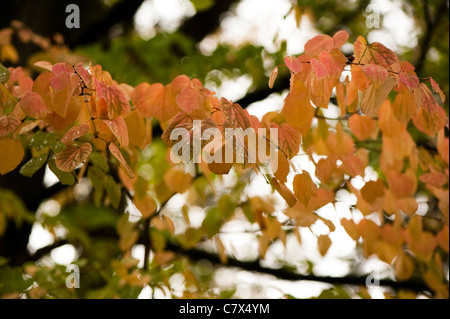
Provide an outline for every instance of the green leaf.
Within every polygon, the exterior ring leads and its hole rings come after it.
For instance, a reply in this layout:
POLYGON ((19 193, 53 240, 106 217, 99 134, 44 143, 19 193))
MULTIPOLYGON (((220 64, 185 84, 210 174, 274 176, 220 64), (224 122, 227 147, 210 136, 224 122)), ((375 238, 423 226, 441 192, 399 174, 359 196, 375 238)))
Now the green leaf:
POLYGON ((40 157, 35 157, 31 159, 21 167, 20 171, 20 175, 21 174, 27 177, 31 177, 46 163, 48 156, 48 152, 43 152, 43 153, 38 156, 40 157))
POLYGON ((191 1, 195 8, 197 12, 199 12, 207 10, 213 6, 214 4, 214 0, 191 0, 191 1))
POLYGON ((223 223, 223 221, 222 217, 218 208, 214 207, 213 206, 208 212, 204 220, 203 219, 202 228, 204 232, 205 232, 207 236, 211 237, 215 235, 219 232, 221 227, 223 223))
POLYGON ((47 147, 50 147, 52 151, 56 154, 57 154, 64 150, 66 147, 59 139, 57 135, 50 133, 39 131, 30 139, 29 145, 30 147, 34 147, 37 151, 41 151, 43 149, 47 147))
POLYGON ((222 196, 219 201, 218 203, 218 207, 220 214, 220 216, 224 217, 225 219, 230 218, 233 214, 237 206, 235 202, 231 199, 230 195, 226 194, 227 195, 222 196))
POLYGON ((98 167, 105 172, 108 172, 109 168, 106 158, 101 154, 97 152, 91 152, 91 153, 89 156, 89 160, 93 165, 98 167))
POLYGON ((13 268, 7 265, 0 268, 0 295, 17 292, 17 293, 21 293, 29 287, 33 283, 33 279, 24 279, 22 271, 18 268, 13 268))
POLYGON ((76 181, 76 179, 73 173, 62 172, 62 171, 57 168, 54 159, 52 159, 48 161, 48 165, 50 169, 56 176, 63 185, 74 185, 76 181))
POLYGON ((8 69, 0 63, 0 83, 6 83, 9 79, 10 73, 8 69))
POLYGON ((110 200, 113 207, 117 209, 119 207, 121 196, 121 189, 120 185, 118 185, 110 175, 106 175, 105 186, 106 191, 107 195, 110 200))

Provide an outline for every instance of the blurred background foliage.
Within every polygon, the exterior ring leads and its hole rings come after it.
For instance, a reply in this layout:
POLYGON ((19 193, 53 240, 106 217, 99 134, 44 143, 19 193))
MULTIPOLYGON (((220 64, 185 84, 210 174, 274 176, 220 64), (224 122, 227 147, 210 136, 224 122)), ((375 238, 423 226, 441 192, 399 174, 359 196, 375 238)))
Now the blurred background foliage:
MULTIPOLYGON (((198 78, 204 83, 218 87, 226 81, 234 81, 243 75, 252 81, 249 87, 235 98, 243 107, 289 89, 289 75, 286 68, 281 68, 279 77, 273 89, 267 87, 268 78, 273 66, 282 64, 288 49, 284 39, 275 37, 270 48, 248 39, 239 44, 222 41, 221 35, 225 30, 222 24, 224 18, 233 17, 245 0, 179 0, 188 13, 177 20, 174 26, 168 27, 156 20, 145 35, 137 28, 136 15, 145 6, 157 0, 103 0, 47 1, 18 0, 3 3, 0 16, 0 29, 12 27, 11 45, 0 42, 0 61, 6 66, 28 66, 33 73, 32 63, 40 60, 77 62, 81 60, 101 65, 119 82, 134 86, 142 82, 170 83, 179 73, 198 78), (65 25, 65 9, 68 3, 77 3, 81 11, 81 29, 68 29, 65 25)), ((230 297, 236 292, 234 288, 213 291, 209 288, 213 280, 211 263, 203 262, 208 258, 214 260, 213 256, 199 252, 190 254, 193 259, 202 262, 192 263, 186 258, 176 259, 169 268, 162 267, 165 260, 172 260, 172 256, 161 253, 153 260, 146 277, 136 271, 138 267, 135 259, 120 255, 123 247, 137 236, 114 208, 95 206, 95 194, 82 192, 65 193, 61 183, 42 188, 45 173, 42 169, 29 180, 16 171, 0 178, 0 257, 0 296, 16 297, 15 293, 30 285, 30 279, 22 279, 18 266, 23 266, 38 284, 27 293, 29 297, 82 298, 136 298, 141 291, 143 282, 156 289, 162 283, 168 283, 175 273, 182 274, 187 287, 194 286, 195 295, 184 292, 185 297, 211 296, 230 297), (64 266, 52 263, 53 241, 33 252, 27 247, 32 229, 37 226, 35 222, 43 226, 51 233, 60 238, 57 247, 65 243, 81 243, 76 263, 81 266, 81 290, 68 290, 65 286, 66 271, 64 266), (58 214, 52 217, 55 204, 58 214)), ((406 60, 412 61, 419 76, 433 76, 448 97, 449 79, 449 21, 447 0, 396 1, 404 14, 414 20, 417 46, 397 46, 396 52, 406 60)), ((359 34, 369 38, 372 31, 366 25, 368 0, 341 1, 337 0, 325 0, 315 1, 293 0, 288 2, 285 18, 293 16, 300 31, 306 18, 310 23, 314 34, 323 33, 331 35, 342 28, 350 32, 350 41, 354 41, 359 34)), ((164 173, 168 168, 165 162, 166 146, 157 139, 160 132, 156 127, 153 142, 142 158, 142 173, 153 186, 156 193, 168 191, 161 184, 164 173)), ((202 232, 190 227, 179 239, 189 249, 212 227, 212 234, 223 222, 206 217, 202 232)), ((218 206, 213 202, 214 192, 204 178, 195 179, 196 201, 210 212, 218 206)), ((170 245, 168 232, 163 228, 153 227, 150 233, 154 247, 170 245)), ((341 288, 338 281, 336 288, 324 290, 318 298, 348 298, 353 293, 341 288)), ((226 192, 241 191, 249 181, 242 177, 226 192)), ((308 274, 314 266, 307 259, 304 266, 308 274)), ((357 293, 359 297, 370 297, 362 287, 357 293)), ((114 184, 105 186, 107 192, 114 193, 114 184)), ((399 291, 397 296, 411 297, 406 291, 399 291)), ((382 7, 388 0, 375 2, 382 7)), ((218 212, 214 211, 207 216, 217 216, 218 212)), ((443 105, 448 114, 448 101, 443 105)), ((245 215, 246 207, 244 202, 242 209, 245 215)), ((96 168, 101 172, 102 163, 96 168)), ((381 26, 384 17, 381 13, 381 26)))

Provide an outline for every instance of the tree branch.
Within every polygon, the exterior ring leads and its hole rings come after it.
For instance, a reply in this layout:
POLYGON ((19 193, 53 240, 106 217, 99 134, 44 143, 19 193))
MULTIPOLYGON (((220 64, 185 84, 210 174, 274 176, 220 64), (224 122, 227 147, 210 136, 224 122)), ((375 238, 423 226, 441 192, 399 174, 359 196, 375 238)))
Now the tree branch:
POLYGON ((424 17, 426 29, 425 34, 421 42, 418 46, 419 54, 414 64, 416 73, 419 74, 423 68, 425 63, 426 57, 431 45, 431 41, 433 37, 435 29, 439 24, 443 16, 448 12, 447 5, 447 0, 443 0, 436 13, 434 20, 431 16, 429 5, 427 1, 423 0, 422 5, 424 12, 424 17))
POLYGON ((238 2, 238 0, 217 0, 213 6, 206 10, 195 14, 192 18, 187 20, 180 26, 179 31, 189 36, 197 42, 199 42, 209 34, 217 29, 220 25, 221 20, 220 17, 224 12, 228 11, 233 3, 238 2))
MULTIPOLYGON (((211 253, 204 250, 195 248, 189 249, 185 249, 178 245, 173 243, 167 245, 166 249, 182 254, 195 261, 205 259, 216 265, 226 267, 236 267, 248 271, 258 272, 259 273, 272 275, 280 279, 292 281, 299 281, 303 280, 323 282, 335 285, 350 285, 365 286, 366 284, 367 276, 355 276, 351 275, 339 277, 308 275, 299 274, 285 268, 281 268, 277 269, 273 268, 268 268, 261 266, 259 260, 253 261, 242 261, 228 256, 228 260, 227 264, 223 264, 217 254, 211 253)), ((429 289, 423 282, 415 280, 411 280, 403 282, 399 282, 389 279, 379 279, 379 285, 393 288, 394 289, 408 289, 416 292, 429 291, 429 289)))

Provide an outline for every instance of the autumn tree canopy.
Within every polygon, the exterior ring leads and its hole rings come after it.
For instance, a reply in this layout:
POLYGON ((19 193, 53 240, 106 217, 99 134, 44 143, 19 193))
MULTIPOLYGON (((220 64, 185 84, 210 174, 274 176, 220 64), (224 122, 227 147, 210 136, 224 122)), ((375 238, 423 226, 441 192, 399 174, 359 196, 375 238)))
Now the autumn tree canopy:
MULTIPOLYGON (((136 33, 132 20, 138 9, 156 1, 80 1, 81 29, 67 29, 63 21, 34 23, 27 18, 34 7, 33 1, 7 6, 0 31, 0 298, 135 298, 139 296, 185 298, 271 297, 251 289, 245 294, 238 280, 231 280, 243 270, 259 279, 247 285, 266 287, 265 280, 287 279, 295 288, 278 291, 277 298, 303 298, 309 293, 294 285, 306 280, 321 284, 316 293, 306 297, 333 298, 374 298, 367 279, 376 277, 378 292, 387 298, 448 298, 449 215, 448 62, 448 29, 447 2, 403 3, 399 11, 413 12, 412 20, 418 28, 417 45, 404 49, 376 40, 367 25, 369 1, 356 1, 353 6, 343 8, 336 0, 315 4, 289 0, 281 21, 291 21, 300 32, 307 22, 318 32, 309 34, 299 53, 287 52, 295 40, 273 39, 274 50, 250 41, 234 45, 222 40, 227 15, 236 15, 249 1, 178 1, 194 12, 171 31, 156 23, 151 37, 136 33), (251 85, 238 97, 219 95, 226 83, 237 83, 245 78, 251 85), (345 270, 329 274, 320 269, 326 261, 331 269, 345 258, 345 270), (382 274, 367 268, 371 262, 382 266, 382 274), (72 257, 61 262, 57 256, 69 253, 72 257), (91 14, 95 6, 101 14, 91 14), (215 40, 214 48, 204 49, 215 40)), ((41 15, 64 9, 67 4, 62 2, 41 15)))

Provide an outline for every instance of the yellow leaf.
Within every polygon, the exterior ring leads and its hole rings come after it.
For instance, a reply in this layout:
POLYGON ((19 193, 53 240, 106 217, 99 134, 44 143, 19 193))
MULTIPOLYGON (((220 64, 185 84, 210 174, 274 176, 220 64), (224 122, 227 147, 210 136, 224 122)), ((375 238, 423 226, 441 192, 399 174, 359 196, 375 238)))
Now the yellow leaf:
POLYGON ((12 171, 20 164, 23 158, 24 154, 23 146, 21 142, 10 138, 4 138, 0 140, 0 174, 3 175, 12 171))

